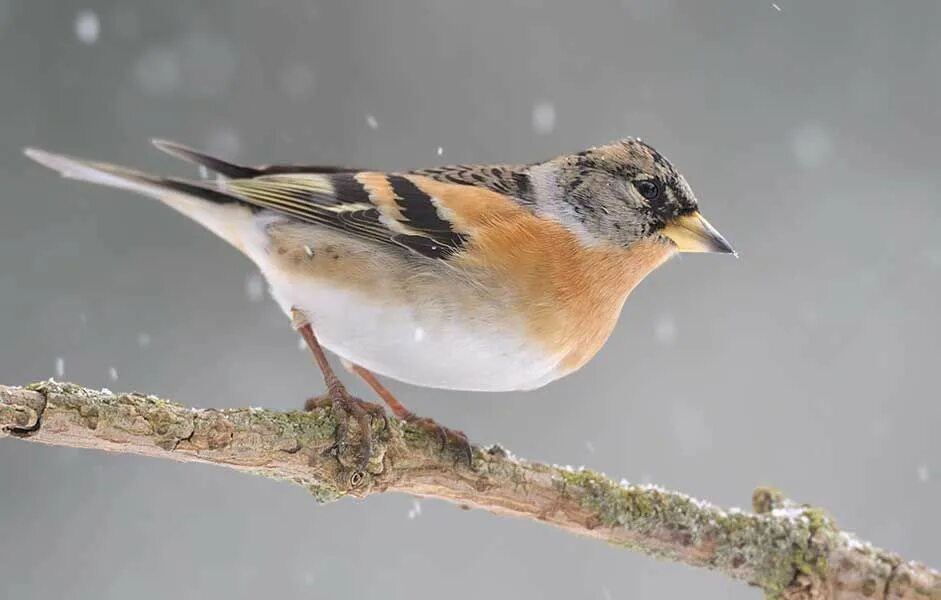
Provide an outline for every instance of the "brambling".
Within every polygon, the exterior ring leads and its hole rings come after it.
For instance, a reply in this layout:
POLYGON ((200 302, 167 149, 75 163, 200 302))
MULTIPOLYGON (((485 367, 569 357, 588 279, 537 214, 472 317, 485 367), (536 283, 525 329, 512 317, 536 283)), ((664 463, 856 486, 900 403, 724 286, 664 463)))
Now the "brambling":
MULTIPOLYGON (((325 166, 241 166, 175 144, 155 139, 157 148, 218 174, 215 180, 192 180, 154 176, 113 165, 28 149, 27 156, 69 178, 135 191, 158 199, 201 224, 246 254, 267 278, 271 294, 306 341, 324 375, 331 404, 358 422, 363 434, 361 460, 368 460, 370 418, 377 408, 350 396, 331 368, 320 345, 335 353, 383 398, 398 417, 434 427, 433 422, 415 417, 384 388, 374 374, 425 387, 481 391, 533 390, 577 370, 598 352, 615 326, 626 297, 643 278, 678 252, 735 253, 727 241, 701 216, 689 185, 666 158, 640 139, 625 140, 532 164, 442 166, 395 173, 325 166)), ((462 433, 445 431, 445 436, 467 445, 462 433)))

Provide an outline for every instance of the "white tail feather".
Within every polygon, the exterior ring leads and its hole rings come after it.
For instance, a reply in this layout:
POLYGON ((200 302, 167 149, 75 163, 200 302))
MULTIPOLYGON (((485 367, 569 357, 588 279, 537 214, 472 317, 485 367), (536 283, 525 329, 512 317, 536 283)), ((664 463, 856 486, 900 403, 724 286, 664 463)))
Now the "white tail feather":
POLYGON ((250 256, 260 240, 256 221, 248 207, 235 203, 220 204, 192 194, 183 193, 170 187, 160 178, 116 165, 86 160, 48 152, 34 148, 26 148, 24 154, 40 164, 60 173, 65 178, 84 181, 131 191, 155 198, 196 221, 250 256), (247 237, 251 240, 246 248, 247 237))
POLYGON ((159 198, 166 193, 166 189, 151 177, 145 174, 113 165, 74 158, 64 155, 56 154, 33 148, 26 148, 24 154, 40 164, 58 172, 65 178, 85 181, 132 191, 159 198))

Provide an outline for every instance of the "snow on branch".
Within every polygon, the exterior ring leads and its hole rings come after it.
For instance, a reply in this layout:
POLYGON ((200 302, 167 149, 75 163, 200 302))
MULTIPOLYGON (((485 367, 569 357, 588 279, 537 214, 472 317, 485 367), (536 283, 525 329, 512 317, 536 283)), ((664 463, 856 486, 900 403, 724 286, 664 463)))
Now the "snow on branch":
POLYGON ((354 470, 356 448, 337 447, 335 415, 328 409, 305 412, 280 412, 256 408, 232 409, 192 409, 152 396, 95 391, 71 384, 50 381, 21 388, 0 386, 0 438, 10 437, 54 445, 120 452, 188 462, 209 463, 302 485, 321 503, 347 496, 363 497, 381 492, 402 492, 502 514, 541 521, 564 530, 660 558, 713 570, 763 589, 769 597, 803 599, 941 599, 941 573, 872 546, 843 531, 819 508, 795 505, 771 488, 759 488, 753 495, 754 513, 732 511, 654 486, 618 483, 599 473, 520 460, 498 446, 474 449, 473 466, 468 467, 433 435, 395 419, 374 423, 374 457, 365 471, 354 470))

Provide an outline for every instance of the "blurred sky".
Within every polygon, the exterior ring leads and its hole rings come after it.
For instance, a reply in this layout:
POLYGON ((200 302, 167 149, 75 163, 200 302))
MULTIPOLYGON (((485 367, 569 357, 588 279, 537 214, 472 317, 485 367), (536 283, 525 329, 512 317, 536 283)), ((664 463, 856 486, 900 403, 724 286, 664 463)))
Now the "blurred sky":
MULTIPOLYGON (((597 468, 632 481, 651 481, 729 506, 747 506, 753 486, 769 483, 831 511, 840 525, 905 556, 941 567, 941 463, 937 382, 941 277, 941 75, 941 4, 933 0, 778 0, 631 0, 595 2, 308 0, 0 0, 0 182, 0 383, 21 384, 53 376, 117 390, 142 390, 194 405, 294 407, 322 389, 319 376, 246 259, 194 223, 148 199, 59 179, 21 157, 21 146, 33 145, 180 175, 194 173, 148 146, 151 136, 172 139, 251 163, 318 162, 391 169, 450 162, 533 161, 633 134, 653 143, 686 174, 708 218, 734 243, 742 258, 690 256, 673 261, 646 280, 628 302, 617 330, 600 355, 579 373, 535 392, 497 395, 430 391, 391 383, 413 409, 467 432, 478 443, 499 441, 524 457, 597 468)), ((15 598, 366 598, 409 593, 410 598, 757 598, 760 594, 712 574, 631 554, 544 527, 427 501, 392 495, 317 507, 302 489, 213 468, 7 442, 0 447, 0 596, 15 598)))

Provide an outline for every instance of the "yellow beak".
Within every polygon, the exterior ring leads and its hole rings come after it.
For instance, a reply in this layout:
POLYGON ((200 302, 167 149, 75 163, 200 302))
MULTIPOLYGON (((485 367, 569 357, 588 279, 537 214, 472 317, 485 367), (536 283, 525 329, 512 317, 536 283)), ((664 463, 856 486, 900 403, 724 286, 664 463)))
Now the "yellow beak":
POLYGON ((729 243, 699 212, 695 212, 677 217, 668 222, 660 233, 671 240, 681 252, 718 253, 738 255, 729 243))

